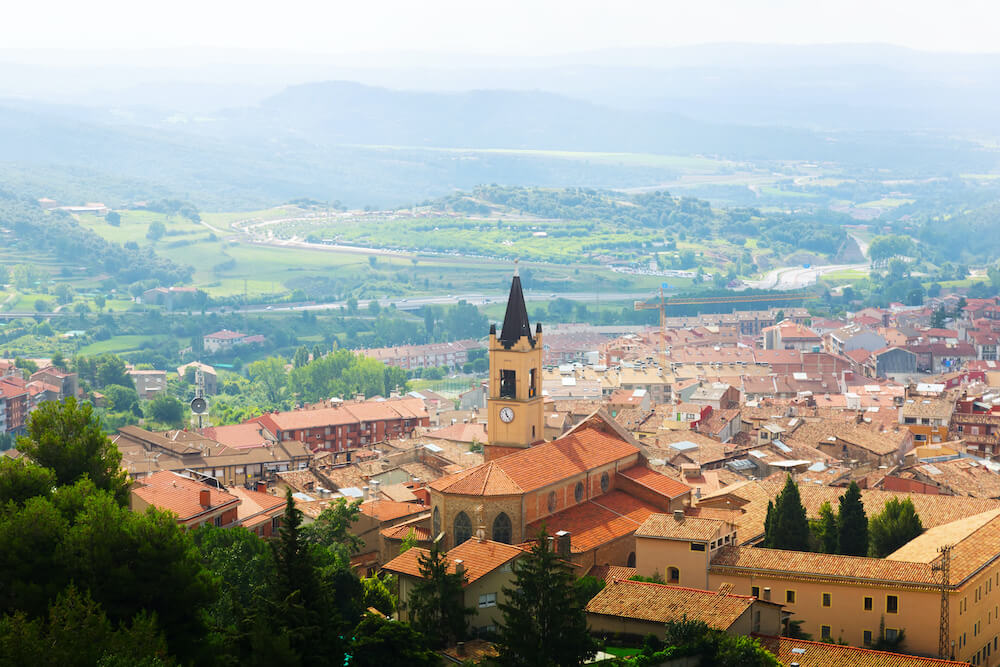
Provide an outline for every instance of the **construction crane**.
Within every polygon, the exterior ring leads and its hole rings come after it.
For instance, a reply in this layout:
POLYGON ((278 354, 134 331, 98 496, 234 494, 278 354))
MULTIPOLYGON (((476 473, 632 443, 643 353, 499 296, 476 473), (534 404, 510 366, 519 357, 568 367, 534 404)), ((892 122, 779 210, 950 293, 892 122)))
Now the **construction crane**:
POLYGON ((780 294, 766 295, 745 295, 714 297, 681 297, 668 299, 665 294, 665 285, 661 285, 658 292, 658 300, 649 302, 643 301, 634 301, 634 307, 635 311, 653 309, 657 309, 659 313, 661 340, 661 356, 663 352, 662 348, 666 337, 666 311, 669 306, 690 305, 712 305, 761 302, 801 301, 819 299, 818 295, 805 292, 785 292, 780 294))

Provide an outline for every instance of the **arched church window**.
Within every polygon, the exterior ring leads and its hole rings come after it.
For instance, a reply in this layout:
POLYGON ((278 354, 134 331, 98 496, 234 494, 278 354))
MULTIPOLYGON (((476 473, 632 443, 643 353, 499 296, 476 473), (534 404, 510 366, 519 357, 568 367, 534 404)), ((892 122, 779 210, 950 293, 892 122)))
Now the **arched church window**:
POLYGON ((600 484, 602 492, 605 493, 609 490, 610 482, 609 474, 605 471, 600 478, 600 484))
POLYGON ((501 512, 494 520, 492 530, 492 537, 493 541, 510 544, 512 540, 512 526, 511 521, 506 513, 501 512))
POLYGON ((557 503, 557 499, 555 491, 551 491, 548 495, 547 503, 548 509, 550 513, 555 511, 557 503))
POLYGON ((584 486, 582 482, 578 482, 575 487, 574 493, 575 501, 578 503, 582 501, 584 496, 584 486))
POLYGON ((456 546, 463 543, 471 538, 472 533, 471 522, 469 518, 464 511, 458 513, 454 521, 454 545, 456 546))
POLYGON ((432 531, 431 540, 435 539, 441 532, 441 517, 439 508, 435 506, 432 513, 432 531))

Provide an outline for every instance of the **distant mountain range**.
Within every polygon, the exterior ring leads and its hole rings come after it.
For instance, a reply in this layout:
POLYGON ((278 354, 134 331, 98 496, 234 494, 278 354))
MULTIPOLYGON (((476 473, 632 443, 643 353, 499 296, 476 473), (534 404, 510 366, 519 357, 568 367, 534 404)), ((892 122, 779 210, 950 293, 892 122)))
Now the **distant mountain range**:
POLYGON ((145 68, 141 64, 106 68, 0 65, 0 89, 22 97, 0 102, 0 188, 12 179, 31 192, 52 192, 72 181, 74 194, 109 199, 172 194, 212 207, 255 206, 293 198, 338 199, 349 204, 402 204, 483 183, 617 187, 654 185, 677 177, 669 167, 616 165, 542 155, 441 151, 435 149, 514 149, 713 156, 780 170, 780 163, 791 161, 834 163, 854 172, 884 170, 903 179, 990 170, 999 166, 993 137, 1000 136, 1000 57, 927 54, 884 46, 768 47, 719 45, 679 49, 600 52, 527 62, 522 58, 505 63, 471 59, 446 69, 439 60, 411 58, 408 66, 363 68, 322 59, 297 66, 290 58, 261 68, 247 64, 145 68))

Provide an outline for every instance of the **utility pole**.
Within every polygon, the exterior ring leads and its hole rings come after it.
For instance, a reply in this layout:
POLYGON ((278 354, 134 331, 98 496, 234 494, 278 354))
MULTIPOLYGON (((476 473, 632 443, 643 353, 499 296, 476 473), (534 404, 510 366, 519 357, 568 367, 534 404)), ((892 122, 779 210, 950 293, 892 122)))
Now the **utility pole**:
POLYGON ((950 638, 950 599, 949 595, 950 581, 950 560, 952 545, 943 545, 938 550, 941 554, 940 563, 932 566, 932 570, 941 572, 940 592, 941 594, 939 628, 939 658, 948 659, 951 653, 950 638))

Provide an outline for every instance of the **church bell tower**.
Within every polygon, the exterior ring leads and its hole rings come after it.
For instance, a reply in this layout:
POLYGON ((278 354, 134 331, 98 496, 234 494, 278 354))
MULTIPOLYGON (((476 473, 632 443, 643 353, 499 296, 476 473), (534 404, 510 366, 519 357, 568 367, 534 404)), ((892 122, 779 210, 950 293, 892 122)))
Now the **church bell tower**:
POLYGON ((484 448, 485 461, 491 460, 544 441, 544 409, 541 389, 542 353, 542 335, 540 322, 532 335, 519 276, 515 270, 501 332, 498 338, 495 325, 491 325, 489 340, 488 444, 484 448))

